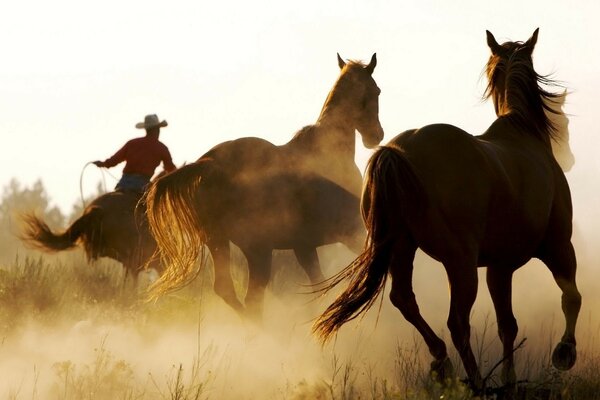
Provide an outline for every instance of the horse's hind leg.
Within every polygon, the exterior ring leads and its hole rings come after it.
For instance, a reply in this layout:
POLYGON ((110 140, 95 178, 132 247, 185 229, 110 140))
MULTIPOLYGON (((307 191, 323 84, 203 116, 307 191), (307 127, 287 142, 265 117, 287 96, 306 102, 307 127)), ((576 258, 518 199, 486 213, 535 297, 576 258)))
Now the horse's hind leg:
POLYGON ((239 312, 243 311, 243 307, 236 294, 230 270, 230 251, 229 240, 223 239, 219 240, 213 239, 207 244, 213 259, 215 280, 214 285, 214 292, 223 299, 226 303, 239 312))
POLYGON ((506 385, 514 385, 516 382, 516 376, 514 366, 513 347, 518 331, 518 326, 513 312, 511 298, 513 269, 508 269, 498 266, 489 266, 487 269, 487 284, 495 310, 498 328, 498 334, 503 345, 503 357, 502 382, 506 385))
POLYGON ((480 372, 470 344, 470 324, 469 320, 472 307, 475 301, 477 293, 478 278, 475 263, 456 262, 451 264, 444 264, 447 272, 450 285, 450 311, 448 319, 448 325, 454 345, 460 356, 471 385, 476 389, 481 389, 482 384, 482 380, 480 372))
POLYGON ((553 365, 560 370, 568 370, 575 364, 576 358, 576 347, 575 332, 576 324, 581 304, 581 296, 579 292, 575 281, 576 271, 576 259, 573 247, 570 241, 561 245, 555 244, 546 246, 545 250, 539 258, 546 264, 552 273, 555 280, 562 292, 562 308, 565 318, 566 324, 565 331, 561 340, 554 350, 552 358, 553 365))
POLYGON ((412 285, 413 265, 413 261, 416 250, 416 246, 403 243, 395 249, 395 253, 390 265, 389 271, 391 275, 392 285, 390 295, 390 299, 393 305, 400 310, 405 319, 413 325, 423 337, 434 360, 431 365, 431 369, 434 374, 435 378, 443 382, 447 379, 453 377, 454 373, 452 365, 447 355, 447 349, 445 344, 434 332, 428 324, 423 318, 418 307, 412 285))
POLYGON ((325 279, 321 269, 316 248, 312 247, 299 247, 294 249, 295 254, 298 261, 307 274, 312 284, 317 284, 323 282, 325 279))

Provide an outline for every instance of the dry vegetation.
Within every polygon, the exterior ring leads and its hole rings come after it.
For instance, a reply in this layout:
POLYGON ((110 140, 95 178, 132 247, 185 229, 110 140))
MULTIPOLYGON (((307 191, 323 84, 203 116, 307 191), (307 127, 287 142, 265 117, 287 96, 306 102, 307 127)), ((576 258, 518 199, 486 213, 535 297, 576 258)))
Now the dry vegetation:
MULTIPOLYGON (((7 216, 12 204, 25 204, 24 198, 43 198, 39 213, 52 214, 60 225, 56 210, 49 208, 42 186, 20 191, 18 184, 5 192, 0 217, 3 238, 0 259, 0 398, 15 399, 345 399, 469 399, 474 397, 460 381, 444 387, 433 383, 427 374, 430 358, 421 338, 384 297, 379 319, 374 309, 361 321, 344 326, 334 342, 323 348, 309 335, 311 322, 331 299, 314 300, 304 285, 307 280, 288 252, 276 253, 272 284, 267 294, 264 328, 243 322, 212 293, 210 268, 190 287, 153 303, 143 301, 144 278, 137 289, 124 280, 122 267, 106 260, 90 266, 78 251, 58 256, 42 256, 24 251, 14 237, 14 226, 7 216)), ((600 399, 600 324, 593 311, 600 302, 592 260, 598 258, 590 252, 580 251, 580 287, 585 300, 578 329, 579 358, 574 370, 562 374, 550 367, 550 353, 564 326, 560 309, 560 294, 548 271, 536 263, 515 274, 514 305, 524 346, 517 350, 518 399, 600 399)), ((484 376, 489 374, 490 398, 503 398, 494 366, 501 358, 489 296, 482 283, 473 315, 473 342, 484 376)), ((444 332, 448 304, 446 280, 441 268, 418 255, 414 286, 424 315, 438 332, 444 332)), ((352 255, 338 245, 319 250, 328 275, 349 262, 352 255)), ((237 252, 236 284, 242 297, 246 279, 243 260, 237 252)), ((451 354, 460 377, 464 375, 455 352, 451 354)), ((450 348, 449 334, 443 334, 450 348)))
MULTIPOLYGON (((421 340, 406 326, 394 333, 389 316, 396 311, 384 306, 377 328, 372 314, 357 327, 344 329, 334 345, 321 349, 309 335, 309 319, 318 312, 319 306, 300 295, 281 298, 269 296, 264 330, 247 325, 210 294, 210 274, 204 274, 196 284, 157 303, 145 303, 128 282, 123 285, 123 273, 118 265, 104 261, 91 267, 74 255, 71 260, 49 262, 42 257, 18 260, 0 270, 0 303, 2 344, 0 348, 0 397, 12 399, 215 399, 240 398, 308 399, 469 399, 473 395, 459 382, 447 387, 432 383, 427 374, 428 357, 421 340)), ((574 371, 560 374, 550 367, 549 354, 557 332, 550 326, 543 326, 535 333, 537 346, 529 346, 530 338, 518 352, 521 399, 600 399, 600 365, 597 344, 598 332, 584 321, 579 361, 574 371)), ((474 341, 485 375, 500 358, 493 318, 487 315, 479 320, 474 341)), ((283 277, 283 266, 275 276, 274 290, 288 290, 290 285, 283 277)), ((288 279, 300 276, 296 266, 286 266, 288 279)), ((498 387, 497 377, 493 373, 489 380, 490 387, 498 387)))

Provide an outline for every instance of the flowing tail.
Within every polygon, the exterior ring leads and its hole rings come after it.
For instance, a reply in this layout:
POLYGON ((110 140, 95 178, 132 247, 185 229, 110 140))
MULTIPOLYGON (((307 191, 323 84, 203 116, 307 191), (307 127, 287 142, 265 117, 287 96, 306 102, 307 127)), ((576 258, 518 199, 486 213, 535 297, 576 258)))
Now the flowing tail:
POLYGON ((162 275, 150 288, 150 298, 156 298, 163 294, 176 290, 188 284, 199 274, 200 270, 196 265, 196 261, 201 257, 206 239, 198 209, 200 203, 199 188, 201 181, 209 172, 212 160, 201 160, 195 163, 186 165, 169 174, 162 177, 153 182, 146 194, 147 214, 150 230, 157 243, 157 249, 161 262, 165 269, 162 275))
POLYGON ((392 260, 394 243, 398 237, 397 233, 401 226, 405 226, 420 210, 424 199, 422 186, 409 161, 403 154, 402 149, 388 145, 380 148, 370 157, 367 167, 361 205, 363 218, 368 232, 364 251, 347 267, 331 279, 324 291, 326 292, 345 280, 349 281, 348 287, 342 292, 317 320, 313 326, 313 332, 324 342, 330 339, 342 325, 356 318, 371 308, 385 287, 389 266, 392 260))
POLYGON ((79 242, 83 242, 87 257, 93 259, 97 257, 97 251, 100 238, 100 226, 102 215, 101 209, 97 207, 90 207, 85 211, 83 215, 72 224, 63 233, 54 233, 44 221, 34 215, 30 214, 22 216, 25 226, 20 238, 33 247, 46 252, 57 252, 70 249, 76 246, 79 242))

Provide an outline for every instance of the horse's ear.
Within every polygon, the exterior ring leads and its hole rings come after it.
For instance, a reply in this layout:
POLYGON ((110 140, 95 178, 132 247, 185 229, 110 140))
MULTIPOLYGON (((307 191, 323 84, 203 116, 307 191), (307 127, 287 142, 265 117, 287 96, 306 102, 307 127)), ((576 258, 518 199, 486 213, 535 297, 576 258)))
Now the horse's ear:
POLYGON ((364 68, 371 74, 372 74, 377 64, 377 62, 376 53, 374 53, 371 58, 370 63, 364 68))
POLYGON ((525 46, 529 47, 531 50, 532 52, 537 42, 538 35, 539 31, 539 28, 536 28, 536 29, 532 35, 527 41, 525 44, 525 46))
POLYGON ((495 38, 491 32, 487 30, 486 31, 487 39, 487 43, 489 47, 494 55, 498 55, 500 51, 501 47, 497 42, 495 38))
POLYGON ((340 57, 339 53, 337 53, 338 64, 341 70, 342 69, 343 69, 346 64, 344 60, 340 57))

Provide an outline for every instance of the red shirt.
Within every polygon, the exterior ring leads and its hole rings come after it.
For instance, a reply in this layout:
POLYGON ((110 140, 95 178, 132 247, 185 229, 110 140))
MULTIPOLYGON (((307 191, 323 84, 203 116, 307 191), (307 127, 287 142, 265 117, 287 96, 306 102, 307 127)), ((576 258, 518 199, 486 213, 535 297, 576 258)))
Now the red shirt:
POLYGON ((170 153, 167 147, 155 137, 149 136, 145 136, 130 140, 118 151, 111 157, 104 161, 104 166, 108 168, 112 167, 124 161, 127 161, 122 173, 133 174, 138 174, 150 177, 153 176, 156 168, 162 162, 166 171, 172 171, 176 168, 172 161, 170 153))

